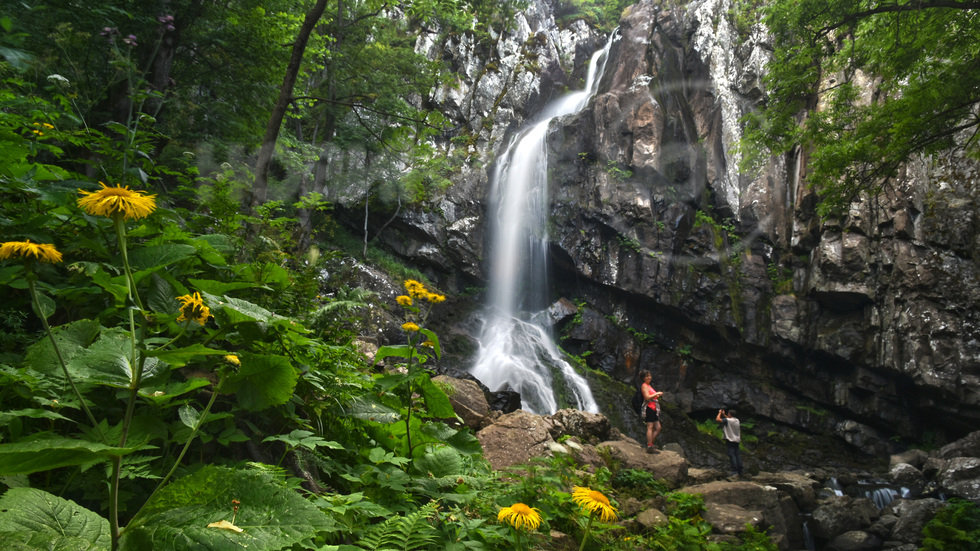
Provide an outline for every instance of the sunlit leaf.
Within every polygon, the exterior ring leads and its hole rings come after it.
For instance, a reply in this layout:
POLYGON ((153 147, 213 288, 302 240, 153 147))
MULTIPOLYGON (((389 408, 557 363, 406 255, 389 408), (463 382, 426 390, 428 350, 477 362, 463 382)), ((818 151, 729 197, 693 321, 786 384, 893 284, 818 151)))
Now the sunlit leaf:
POLYGON ((126 455, 145 448, 142 444, 120 448, 87 441, 58 437, 23 442, 0 444, 0 475, 27 474, 68 466, 79 465, 116 456, 126 455))
POLYGON ((84 508, 73 502, 34 488, 11 488, 0 497, 0 539, 5 550, 38 549, 62 551, 101 551, 109 549, 110 543, 109 522, 96 513, 84 508))
POLYGON ((240 369, 228 378, 223 390, 236 393, 239 403, 243 408, 255 411, 286 403, 291 398, 300 374, 292 365, 288 358, 282 356, 260 355, 243 352, 238 355, 241 362, 240 369))
POLYGON ((245 471, 213 466, 206 466, 193 474, 178 480, 153 496, 140 516, 125 528, 121 542, 120 551, 144 551, 150 549, 191 549, 205 551, 246 548, 260 550, 287 549, 314 536, 319 531, 332 530, 334 522, 298 493, 279 482, 268 474, 250 470, 245 471), (231 518, 233 499, 241 505, 234 522, 243 532, 212 528, 207 525, 231 518))

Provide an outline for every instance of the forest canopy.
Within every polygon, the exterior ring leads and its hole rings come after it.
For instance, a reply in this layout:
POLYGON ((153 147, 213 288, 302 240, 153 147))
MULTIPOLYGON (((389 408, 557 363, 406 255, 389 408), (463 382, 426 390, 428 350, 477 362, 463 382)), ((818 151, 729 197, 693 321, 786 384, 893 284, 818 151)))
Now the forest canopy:
POLYGON ((747 117, 745 141, 749 164, 759 162, 772 154, 784 154, 801 145, 807 160, 807 179, 820 193, 822 214, 839 212, 863 192, 876 192, 887 178, 894 177, 902 164, 913 156, 959 147, 974 157, 979 153, 977 132, 980 127, 980 3, 975 1, 941 0, 928 1, 908 0, 776 0, 764 3, 744 2, 740 7, 760 16, 772 35, 773 58, 765 78, 768 96, 761 109, 747 117))

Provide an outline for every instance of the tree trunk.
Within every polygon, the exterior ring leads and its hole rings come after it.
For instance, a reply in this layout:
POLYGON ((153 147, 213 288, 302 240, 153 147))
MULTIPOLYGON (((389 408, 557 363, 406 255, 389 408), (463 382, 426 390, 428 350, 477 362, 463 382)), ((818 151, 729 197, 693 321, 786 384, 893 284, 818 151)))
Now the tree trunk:
POLYGON ((270 117, 255 166, 255 178, 252 188, 251 205, 253 209, 266 201, 268 189, 268 173, 270 164, 285 113, 290 103, 304 53, 311 33, 321 17, 327 4, 327 0, 317 0, 316 4, 307 14, 295 41, 293 45, 290 59, 279 94, 270 117))

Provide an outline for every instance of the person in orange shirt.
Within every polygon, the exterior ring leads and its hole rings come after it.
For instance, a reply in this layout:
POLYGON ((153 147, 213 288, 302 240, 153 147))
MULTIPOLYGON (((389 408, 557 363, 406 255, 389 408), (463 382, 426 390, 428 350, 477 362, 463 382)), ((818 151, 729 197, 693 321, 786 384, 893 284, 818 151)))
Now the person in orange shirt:
POLYGON ((649 370, 644 370, 639 373, 639 377, 643 380, 641 387, 643 398, 646 403, 645 415, 645 419, 647 427, 646 433, 647 439, 647 453, 658 453, 655 443, 655 441, 661 430, 661 424, 659 418, 660 410, 659 399, 664 394, 655 390, 651 385, 652 375, 649 370))

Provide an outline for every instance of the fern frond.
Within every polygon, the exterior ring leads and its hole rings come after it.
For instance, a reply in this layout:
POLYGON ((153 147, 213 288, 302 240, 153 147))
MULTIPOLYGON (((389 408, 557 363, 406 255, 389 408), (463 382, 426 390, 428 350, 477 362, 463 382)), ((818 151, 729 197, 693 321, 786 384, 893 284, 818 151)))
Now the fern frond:
POLYGON ((427 547, 435 543, 437 539, 437 530, 430 525, 429 521, 436 513, 436 502, 431 502, 418 510, 403 517, 396 517, 389 519, 366 535, 358 542, 359 546, 367 549, 401 551, 416 551, 427 547))

